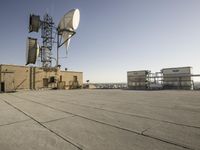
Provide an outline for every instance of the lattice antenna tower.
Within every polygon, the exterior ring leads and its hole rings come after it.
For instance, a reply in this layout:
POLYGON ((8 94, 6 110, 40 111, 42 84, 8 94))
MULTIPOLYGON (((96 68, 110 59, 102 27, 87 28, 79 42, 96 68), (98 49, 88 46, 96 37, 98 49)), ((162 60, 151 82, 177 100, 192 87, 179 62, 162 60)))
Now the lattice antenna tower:
POLYGON ((26 60, 26 65, 31 64, 35 64, 38 57, 39 56, 40 56, 43 68, 51 68, 52 66, 52 60, 55 59, 56 61, 56 66, 54 67, 59 67, 59 48, 65 45, 66 49, 67 50, 69 46, 70 40, 75 34, 77 32, 75 32, 79 25, 80 17, 80 11, 77 9, 72 9, 67 13, 63 16, 58 25, 59 26, 55 26, 55 22, 54 24, 53 19, 49 14, 44 14, 43 20, 40 20, 40 16, 39 16, 32 14, 30 15, 29 24, 29 33, 32 32, 39 32, 41 29, 42 46, 39 46, 38 41, 36 38, 27 37, 26 60), (55 41, 55 37, 52 35, 55 33, 57 37, 56 43, 57 45, 57 55, 56 57, 52 57, 52 51, 53 45, 55 41))
POLYGON ((52 65, 52 50, 54 38, 53 37, 53 29, 54 25, 53 18, 47 14, 45 14, 42 22, 41 23, 41 37, 43 40, 42 42, 43 44, 41 48, 40 54, 41 56, 41 61, 43 65, 43 67, 51 67, 52 65))

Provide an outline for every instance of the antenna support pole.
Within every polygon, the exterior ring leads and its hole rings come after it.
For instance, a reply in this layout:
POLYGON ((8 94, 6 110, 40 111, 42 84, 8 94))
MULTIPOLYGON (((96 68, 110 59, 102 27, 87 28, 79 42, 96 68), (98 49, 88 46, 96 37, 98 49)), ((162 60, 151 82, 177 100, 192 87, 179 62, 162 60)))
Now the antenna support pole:
POLYGON ((56 67, 60 66, 59 65, 59 48, 63 46, 70 38, 76 34, 76 32, 74 31, 69 30, 65 29, 61 30, 58 28, 57 29, 57 52, 56 67), (61 43, 59 36, 63 34, 63 32, 67 32, 71 33, 71 36, 65 40, 65 41, 61 43))
POLYGON ((57 32, 57 56, 56 63, 56 67, 58 67, 59 63, 59 32, 57 32))

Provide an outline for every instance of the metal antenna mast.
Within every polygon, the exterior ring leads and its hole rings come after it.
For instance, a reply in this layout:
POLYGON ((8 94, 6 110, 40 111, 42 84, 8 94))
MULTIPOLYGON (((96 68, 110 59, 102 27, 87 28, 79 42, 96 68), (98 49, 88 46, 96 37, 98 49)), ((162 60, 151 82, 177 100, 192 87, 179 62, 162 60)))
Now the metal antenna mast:
POLYGON ((51 67, 52 65, 51 58, 51 54, 53 43, 53 27, 54 23, 52 17, 47 14, 45 14, 44 17, 43 21, 41 23, 41 37, 43 40, 43 44, 41 48, 41 59, 43 67, 51 67))

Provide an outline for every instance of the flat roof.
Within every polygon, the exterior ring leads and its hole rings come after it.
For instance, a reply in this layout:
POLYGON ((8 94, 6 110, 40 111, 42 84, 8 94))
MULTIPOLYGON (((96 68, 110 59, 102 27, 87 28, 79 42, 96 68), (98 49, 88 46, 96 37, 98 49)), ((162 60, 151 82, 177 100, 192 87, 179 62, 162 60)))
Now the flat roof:
POLYGON ((65 72, 76 73, 82 73, 84 72, 74 71, 65 71, 61 70, 61 72, 65 72))
POLYGON ((199 138, 200 132, 200 118, 198 109, 200 105, 199 99, 200 95, 200 91, 182 91, 178 90, 146 91, 122 90, 83 90, 51 90, 29 91, 24 91, 13 93, 8 93, 0 94, 0 108, 1 112, 0 127, 0 143, 1 149, 8 150, 6 149, 25 150, 32 148, 40 150, 47 150, 51 149, 62 150, 80 150, 84 149, 93 150, 131 150, 135 149, 140 150, 152 150, 156 149, 161 150, 197 150, 200 146, 199 138))
POLYGON ((176 69, 189 68, 193 68, 191 66, 188 66, 184 67, 180 67, 168 68, 163 68, 162 70, 172 69, 176 69))
POLYGON ((150 72, 150 70, 138 70, 134 71, 127 71, 127 73, 130 72, 150 72))
POLYGON ((9 66, 20 67, 24 67, 29 68, 31 66, 27 66, 23 65, 25 66, 21 65, 11 64, 0 64, 0 66, 9 66))
MULTIPOLYGON (((23 67, 23 65, 9 64, 0 64, 0 66, 7 66, 20 67, 29 68, 34 67, 40 69, 45 69, 43 67, 33 66, 28 66, 24 65, 23 67)), ((78 71, 70 71, 60 70, 61 72, 65 72, 78 73, 82 73, 84 72, 78 71)), ((53 68, 53 67, 52 66, 52 68, 53 68)))

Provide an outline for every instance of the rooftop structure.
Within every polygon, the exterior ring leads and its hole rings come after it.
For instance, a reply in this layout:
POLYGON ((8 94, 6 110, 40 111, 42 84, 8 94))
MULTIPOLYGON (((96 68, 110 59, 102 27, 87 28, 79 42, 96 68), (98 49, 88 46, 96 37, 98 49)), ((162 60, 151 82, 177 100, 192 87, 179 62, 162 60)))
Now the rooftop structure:
POLYGON ((151 73, 151 72, 147 70, 139 71, 128 71, 127 74, 127 85, 129 89, 147 89, 151 90, 156 89, 179 89, 190 90, 194 88, 194 84, 193 79, 195 77, 200 77, 200 74, 192 74, 192 67, 177 67, 175 68, 165 68, 160 71, 161 72, 151 73))
POLYGON ((83 83, 83 76, 82 72, 67 71, 63 71, 58 68, 52 68, 32 67, 27 66, 7 65, 2 65, 4 64, 0 65, 0 92, 9 92, 19 90, 28 90, 26 89, 33 90, 37 90, 46 88, 55 89, 69 89, 78 88, 82 87, 83 83))
POLYGON ((166 89, 191 89, 193 88, 192 73, 192 67, 178 67, 176 68, 165 68, 161 70, 161 71, 163 75, 163 88, 166 89))
POLYGON ((142 70, 140 71, 128 71, 127 74, 127 80, 128 88, 131 89, 146 89, 148 88, 148 84, 150 71, 146 70, 142 70))

